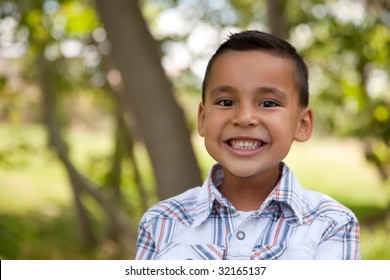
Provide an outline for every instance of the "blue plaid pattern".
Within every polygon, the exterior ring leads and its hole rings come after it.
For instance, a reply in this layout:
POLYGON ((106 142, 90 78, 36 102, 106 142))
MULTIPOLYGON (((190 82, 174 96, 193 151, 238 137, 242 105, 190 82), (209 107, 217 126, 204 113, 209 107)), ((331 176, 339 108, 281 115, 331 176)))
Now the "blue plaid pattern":
POLYGON ((136 259, 360 259, 359 232, 359 224, 354 214, 347 208, 333 199, 321 193, 304 189, 288 166, 284 164, 282 176, 278 183, 259 209, 242 223, 237 223, 238 212, 218 190, 223 178, 223 171, 221 166, 216 164, 211 169, 202 187, 193 188, 177 196, 158 203, 146 212, 140 222, 136 259), (242 240, 237 238, 238 231, 246 233, 246 239, 242 240))

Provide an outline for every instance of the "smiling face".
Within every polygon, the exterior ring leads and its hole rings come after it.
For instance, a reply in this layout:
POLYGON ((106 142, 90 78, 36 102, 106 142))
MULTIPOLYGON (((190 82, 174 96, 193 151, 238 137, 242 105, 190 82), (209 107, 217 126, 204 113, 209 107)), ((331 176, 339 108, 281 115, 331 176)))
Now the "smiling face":
POLYGON ((199 105, 198 122, 198 130, 200 135, 204 137, 206 149, 213 158, 222 165, 226 173, 239 178, 253 177, 278 170, 279 164, 287 155, 293 141, 305 141, 310 138, 312 130, 312 110, 299 105, 299 95, 295 82, 294 66, 291 60, 260 51, 227 51, 219 56, 210 70, 209 79, 205 88, 205 101, 199 105))

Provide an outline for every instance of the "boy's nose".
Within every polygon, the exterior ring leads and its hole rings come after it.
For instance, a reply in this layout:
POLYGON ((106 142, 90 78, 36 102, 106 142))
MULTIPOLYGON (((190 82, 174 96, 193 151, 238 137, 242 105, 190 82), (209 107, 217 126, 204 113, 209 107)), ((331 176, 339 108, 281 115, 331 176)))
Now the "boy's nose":
POLYGON ((257 109, 252 107, 254 106, 248 105, 241 105, 236 107, 236 113, 233 120, 234 125, 245 127, 251 126, 255 126, 258 124, 259 120, 257 115, 255 111, 257 109))

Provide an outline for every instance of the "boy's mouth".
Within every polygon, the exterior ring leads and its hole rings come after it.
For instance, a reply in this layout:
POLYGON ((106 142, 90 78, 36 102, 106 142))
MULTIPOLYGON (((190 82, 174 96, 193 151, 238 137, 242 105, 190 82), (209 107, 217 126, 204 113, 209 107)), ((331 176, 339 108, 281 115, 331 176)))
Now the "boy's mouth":
POLYGON ((259 148, 265 144, 265 143, 259 140, 253 139, 230 139, 227 141, 226 142, 231 148, 239 150, 255 150, 259 148))

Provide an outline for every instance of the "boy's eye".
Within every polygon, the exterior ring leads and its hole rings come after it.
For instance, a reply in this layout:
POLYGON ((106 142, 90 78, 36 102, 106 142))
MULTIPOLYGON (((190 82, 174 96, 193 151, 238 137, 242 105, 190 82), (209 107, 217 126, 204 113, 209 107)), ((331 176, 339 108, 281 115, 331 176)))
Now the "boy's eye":
POLYGON ((279 106, 276 102, 268 100, 266 101, 264 101, 259 104, 260 107, 271 108, 271 107, 275 107, 279 106))
POLYGON ((221 99, 223 100, 219 100, 216 104, 224 107, 229 107, 234 105, 234 102, 232 100, 226 99, 221 99))

